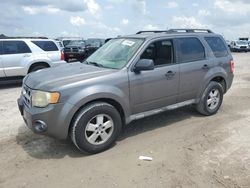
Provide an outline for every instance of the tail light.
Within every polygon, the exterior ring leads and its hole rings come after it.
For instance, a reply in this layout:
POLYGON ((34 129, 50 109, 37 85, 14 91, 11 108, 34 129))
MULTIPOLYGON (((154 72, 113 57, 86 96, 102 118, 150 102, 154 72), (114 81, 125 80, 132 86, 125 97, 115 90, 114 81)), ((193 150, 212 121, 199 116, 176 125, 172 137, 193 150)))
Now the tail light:
POLYGON ((65 60, 64 52, 62 50, 61 53, 61 60, 65 60))
POLYGON ((235 68, 234 67, 234 61, 232 60, 230 60, 230 71, 233 75, 234 71, 235 68))

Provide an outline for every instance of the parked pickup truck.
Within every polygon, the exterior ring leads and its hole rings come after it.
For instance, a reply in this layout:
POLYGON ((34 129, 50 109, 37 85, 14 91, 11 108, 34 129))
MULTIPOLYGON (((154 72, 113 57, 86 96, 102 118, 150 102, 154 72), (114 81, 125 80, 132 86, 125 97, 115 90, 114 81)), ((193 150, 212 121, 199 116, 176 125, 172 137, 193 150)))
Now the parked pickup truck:
POLYGON ((104 40, 101 39, 91 38, 84 41, 79 40, 77 41, 72 41, 66 46, 64 50, 65 54, 65 59, 67 62, 72 61, 82 61, 84 60, 97 50, 99 48, 103 45, 104 41, 104 40))
POLYGON ((27 75, 23 82, 22 93, 18 101, 20 111, 27 126, 36 133, 48 135, 60 139, 65 139, 70 137, 75 145, 81 152, 97 153, 105 150, 112 146, 118 137, 122 127, 132 121, 165 111, 193 104, 199 113, 208 116, 216 114, 222 103, 224 95, 231 86, 234 75, 234 61, 229 49, 221 36, 209 30, 189 29, 172 29, 167 31, 141 31, 134 35, 118 37, 110 40, 82 63, 75 63, 51 69, 47 69, 27 75))

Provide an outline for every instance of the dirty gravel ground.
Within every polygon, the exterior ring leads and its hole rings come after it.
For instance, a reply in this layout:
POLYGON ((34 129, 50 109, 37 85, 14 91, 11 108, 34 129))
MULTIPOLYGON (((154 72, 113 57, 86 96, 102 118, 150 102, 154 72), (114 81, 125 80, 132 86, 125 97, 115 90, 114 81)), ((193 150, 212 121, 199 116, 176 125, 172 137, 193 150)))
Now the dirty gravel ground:
POLYGON ((233 54, 236 64, 235 80, 232 88, 225 96, 223 105, 219 113, 211 117, 202 117, 189 107, 167 112, 132 123, 125 128, 117 144, 108 151, 95 155, 81 155, 70 142, 64 142, 41 136, 35 135, 26 128, 19 114, 16 104, 16 100, 20 92, 20 86, 16 85, 0 88, 0 187, 6 188, 19 187, 61 187, 126 187, 174 187, 250 187, 250 59, 250 53, 233 54), (147 162, 138 160, 139 155, 153 156, 153 161, 147 162))

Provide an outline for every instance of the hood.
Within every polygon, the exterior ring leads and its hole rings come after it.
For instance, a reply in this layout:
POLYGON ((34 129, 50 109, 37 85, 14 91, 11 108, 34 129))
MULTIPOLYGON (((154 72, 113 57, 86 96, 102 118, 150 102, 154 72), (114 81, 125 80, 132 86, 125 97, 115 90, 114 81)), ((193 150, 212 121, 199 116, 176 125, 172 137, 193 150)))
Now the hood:
POLYGON ((58 90, 58 88, 63 86, 67 86, 74 83, 81 82, 94 78, 110 74, 117 71, 117 70, 98 67, 92 65, 88 65, 81 63, 77 62, 75 63, 68 64, 57 66, 58 67, 49 68, 37 71, 26 76, 24 82, 27 86, 33 89, 48 91, 58 90))

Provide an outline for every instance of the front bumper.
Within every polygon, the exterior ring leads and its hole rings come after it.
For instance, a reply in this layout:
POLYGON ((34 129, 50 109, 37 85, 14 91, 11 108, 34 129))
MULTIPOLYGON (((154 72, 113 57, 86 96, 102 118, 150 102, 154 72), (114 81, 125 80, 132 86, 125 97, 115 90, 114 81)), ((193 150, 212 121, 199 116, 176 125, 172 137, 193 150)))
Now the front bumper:
POLYGON ((65 55, 65 59, 67 60, 70 59, 84 59, 86 55, 83 51, 83 53, 72 53, 69 52, 64 54, 65 55))
POLYGON ((243 48, 237 47, 233 49, 238 52, 245 52, 250 50, 247 48, 243 48))
POLYGON ((28 107, 24 102, 22 96, 17 100, 19 110, 27 127, 37 134, 42 134, 50 136, 59 139, 66 139, 68 136, 68 132, 71 120, 76 110, 74 106, 70 104, 66 103, 67 104, 62 104, 62 103, 50 105, 44 108, 28 107))

